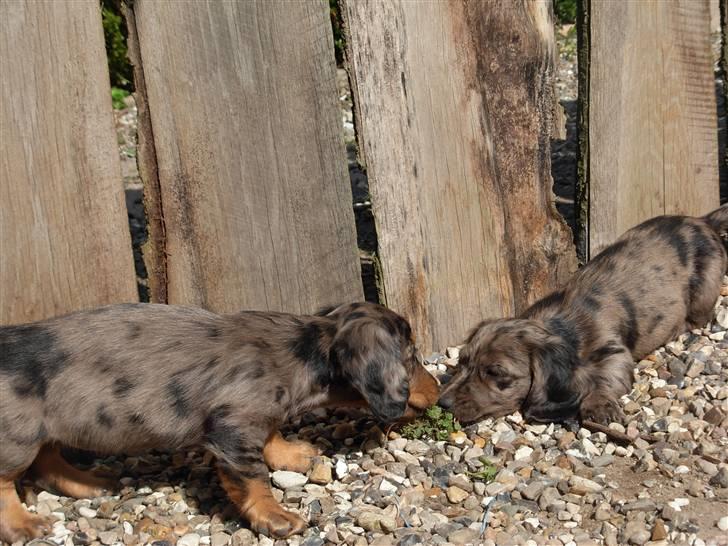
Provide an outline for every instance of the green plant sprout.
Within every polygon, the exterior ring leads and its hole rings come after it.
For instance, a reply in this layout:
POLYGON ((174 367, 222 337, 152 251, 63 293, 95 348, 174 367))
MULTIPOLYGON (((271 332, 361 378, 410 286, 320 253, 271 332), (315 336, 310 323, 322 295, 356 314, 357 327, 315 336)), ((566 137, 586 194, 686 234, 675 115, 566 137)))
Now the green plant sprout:
POLYGON ((450 434, 461 429, 460 425, 455 419, 452 413, 448 412, 437 406, 432 406, 426 410, 424 416, 403 426, 401 430, 401 435, 408 439, 419 439, 426 438, 438 441, 446 441, 450 434))

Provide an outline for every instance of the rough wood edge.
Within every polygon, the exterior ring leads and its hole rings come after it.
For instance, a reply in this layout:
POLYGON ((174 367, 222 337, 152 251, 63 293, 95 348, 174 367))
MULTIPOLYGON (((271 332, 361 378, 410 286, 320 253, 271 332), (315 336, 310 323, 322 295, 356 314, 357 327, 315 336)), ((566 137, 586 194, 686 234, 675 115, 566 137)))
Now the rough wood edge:
MULTIPOLYGON (((352 59, 350 25, 348 6, 349 1, 353 2, 358 0, 338 0, 339 10, 338 10, 344 42, 343 55, 343 65, 347 73, 352 103, 352 114, 354 129, 354 135, 357 149, 356 154, 357 161, 361 170, 366 176, 369 185, 369 175, 364 147, 361 138, 364 131, 361 125, 363 118, 361 114, 358 87, 352 59)), ((372 217, 376 247, 375 251, 371 253, 371 257, 374 269, 378 303, 388 307, 383 268, 379 253, 377 220, 372 211, 372 217)))
POLYGON ((128 34, 128 56, 133 66, 135 90, 134 95, 138 111, 137 146, 137 166, 143 186, 143 200, 147 225, 147 240, 142 246, 142 254, 147 269, 150 301, 156 303, 168 303, 167 285, 166 230, 162 202, 152 123, 148 106, 146 86, 135 16, 134 0, 127 0, 122 3, 122 10, 127 22, 128 34))
POLYGON ((575 235, 577 258, 582 265, 590 259, 590 247, 589 243, 590 231, 589 214, 590 210, 589 133, 590 35, 591 0, 584 0, 577 3, 577 63, 578 85, 577 110, 577 177, 575 197, 575 235))
MULTIPOLYGON (((724 110, 728 111, 728 2, 725 0, 719 1, 721 26, 722 46, 722 64, 723 87, 724 97, 724 110)), ((728 169, 728 146, 726 146, 723 160, 728 169)))

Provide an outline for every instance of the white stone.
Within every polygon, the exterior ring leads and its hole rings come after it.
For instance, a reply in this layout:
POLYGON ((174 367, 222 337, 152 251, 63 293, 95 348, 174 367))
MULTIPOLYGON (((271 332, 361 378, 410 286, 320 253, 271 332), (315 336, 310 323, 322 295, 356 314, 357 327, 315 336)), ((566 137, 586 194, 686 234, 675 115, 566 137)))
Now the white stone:
POLYGON ((81 506, 78 510, 79 515, 88 519, 93 518, 95 518, 97 514, 97 511, 85 506, 81 506))
POLYGON ((308 479, 306 475, 300 473, 288 471, 275 471, 272 475, 272 482, 278 487, 282 489, 288 489, 297 487, 301 487, 307 483, 308 479))
POLYGON ((397 487, 386 479, 383 479, 381 483, 380 484, 379 489, 380 491, 393 493, 397 491, 397 487))
POLYGON ((689 505, 689 499, 685 498, 676 498, 676 499, 670 502, 668 502, 668 505, 675 509, 677 511, 681 511, 681 508, 685 506, 689 505))
POLYGON ((345 461, 341 459, 336 461, 335 469, 335 473, 338 479, 342 479, 348 475, 348 469, 347 465, 345 461))
POLYGON ((524 445, 518 448, 515 453, 514 458, 516 460, 523 460, 529 458, 533 452, 533 448, 524 445))
POLYGON ((723 516, 718 520, 717 525, 720 530, 724 531, 728 531, 728 516, 723 516))
POLYGON ((200 542, 200 536, 195 533, 190 533, 183 536, 177 540, 177 546, 199 546, 200 542))

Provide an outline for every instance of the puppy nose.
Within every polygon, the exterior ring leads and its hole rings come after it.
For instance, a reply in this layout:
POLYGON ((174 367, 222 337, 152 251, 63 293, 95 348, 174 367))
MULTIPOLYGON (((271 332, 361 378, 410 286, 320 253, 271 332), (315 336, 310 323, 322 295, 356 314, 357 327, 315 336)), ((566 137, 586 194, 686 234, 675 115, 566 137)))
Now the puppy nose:
POLYGON ((438 401, 438 405, 445 409, 450 410, 453 404, 453 399, 450 395, 446 395, 441 397, 438 401))

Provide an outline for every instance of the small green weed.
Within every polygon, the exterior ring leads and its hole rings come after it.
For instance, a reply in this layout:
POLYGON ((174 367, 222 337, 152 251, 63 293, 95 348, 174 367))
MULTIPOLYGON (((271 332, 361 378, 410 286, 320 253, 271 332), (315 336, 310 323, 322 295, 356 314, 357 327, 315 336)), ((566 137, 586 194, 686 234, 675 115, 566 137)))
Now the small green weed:
POLYGON ((402 427, 401 431, 401 435, 408 439, 419 439, 426 438, 438 441, 445 441, 451 433, 461 429, 460 425, 454 418, 453 414, 444 410, 438 406, 432 406, 426 410, 424 416, 402 427))
POLYGON ((472 478, 480 480, 487 484, 494 480, 498 472, 498 468, 485 458, 481 458, 480 460, 484 465, 479 471, 475 472, 468 472, 467 475, 472 478))
POLYGON ((115 87, 111 87, 112 104, 114 109, 120 110, 126 108, 126 103, 125 105, 124 99, 129 96, 130 93, 127 90, 115 87))

